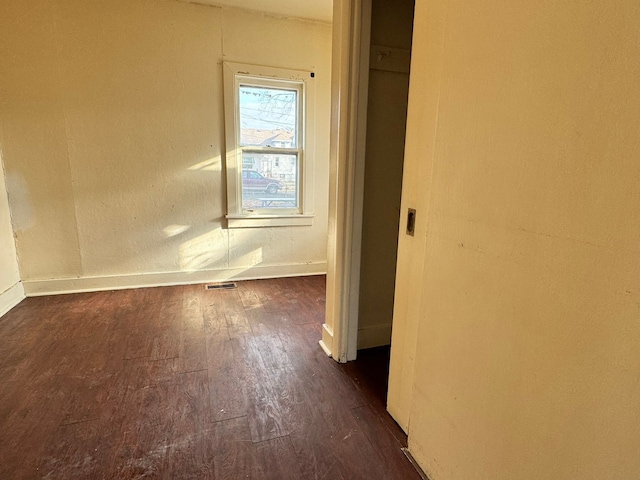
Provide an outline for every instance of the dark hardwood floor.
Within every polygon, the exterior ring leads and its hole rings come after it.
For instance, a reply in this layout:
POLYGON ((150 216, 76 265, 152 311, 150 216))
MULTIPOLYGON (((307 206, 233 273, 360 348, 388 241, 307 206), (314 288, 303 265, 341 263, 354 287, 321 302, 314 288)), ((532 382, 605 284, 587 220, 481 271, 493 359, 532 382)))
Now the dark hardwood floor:
POLYGON ((420 479, 400 450, 407 438, 384 410, 389 349, 363 351, 358 361, 341 366, 327 357, 318 346, 324 314, 324 276, 239 282, 235 290, 205 290, 202 285, 157 288, 29 298, 0 319, 0 479, 54 478, 59 479, 207 478, 224 479, 420 479))

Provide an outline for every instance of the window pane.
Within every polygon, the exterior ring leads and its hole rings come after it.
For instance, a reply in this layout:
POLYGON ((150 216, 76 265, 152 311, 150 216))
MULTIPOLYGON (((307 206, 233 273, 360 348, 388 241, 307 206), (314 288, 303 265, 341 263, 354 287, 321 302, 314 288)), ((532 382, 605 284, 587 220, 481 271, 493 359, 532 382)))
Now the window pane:
POLYGON ((297 148, 298 138, 297 129, 298 117, 298 92, 294 90, 268 87, 241 86, 239 88, 240 130, 240 145, 245 146, 267 146, 283 148, 297 148))
POLYGON ((242 190, 242 210, 248 210, 266 208, 298 208, 298 163, 297 155, 269 154, 260 154, 252 153, 243 155, 242 190), (250 156, 254 159, 250 167, 247 160, 250 156), (281 160, 276 162, 277 157, 281 160))

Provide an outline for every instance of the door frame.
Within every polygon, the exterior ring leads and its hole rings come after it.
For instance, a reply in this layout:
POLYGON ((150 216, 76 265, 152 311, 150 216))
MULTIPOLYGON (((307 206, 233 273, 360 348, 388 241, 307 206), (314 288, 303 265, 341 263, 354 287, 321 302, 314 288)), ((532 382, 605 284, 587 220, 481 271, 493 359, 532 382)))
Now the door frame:
POLYGON ((341 363, 355 359, 357 354, 360 274, 360 259, 363 205, 369 58, 371 23, 371 0, 334 0, 333 13, 331 118, 329 200, 329 223, 327 257, 327 283, 326 314, 320 345, 326 353, 341 363))

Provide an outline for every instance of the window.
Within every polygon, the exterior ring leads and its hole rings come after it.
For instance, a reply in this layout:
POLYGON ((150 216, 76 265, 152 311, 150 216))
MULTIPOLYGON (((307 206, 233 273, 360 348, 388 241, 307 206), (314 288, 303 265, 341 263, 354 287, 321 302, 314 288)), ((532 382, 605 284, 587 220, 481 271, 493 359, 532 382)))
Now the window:
POLYGON ((224 67, 227 190, 227 216, 229 228, 291 225, 311 225, 313 218, 313 106, 314 102, 313 75, 307 72, 229 63, 225 62, 224 67))

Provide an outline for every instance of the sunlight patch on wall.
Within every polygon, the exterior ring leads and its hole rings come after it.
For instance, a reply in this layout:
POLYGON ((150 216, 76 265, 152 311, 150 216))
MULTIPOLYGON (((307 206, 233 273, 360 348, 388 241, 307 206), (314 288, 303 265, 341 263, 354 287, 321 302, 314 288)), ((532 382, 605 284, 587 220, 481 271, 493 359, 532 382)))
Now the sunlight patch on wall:
POLYGON ((221 171, 221 159, 220 155, 215 157, 198 163, 188 167, 188 170, 198 170, 217 171, 221 171))
POLYGON ((179 250, 179 259, 181 271, 196 271, 204 269, 218 268, 223 269, 228 267, 228 240, 226 234, 220 229, 215 229, 181 244, 179 250))
POLYGON ((249 268, 261 264, 263 260, 263 251, 262 247, 260 247, 236 258, 233 263, 238 264, 244 267, 249 268))
POLYGON ((185 232, 191 228, 189 225, 181 225, 173 224, 175 225, 170 225, 164 228, 163 231, 166 237, 168 238, 173 237, 185 232))
POLYGON ((262 263, 263 259, 263 249, 260 247, 236 258, 236 262, 241 265, 233 267, 225 271, 224 280, 230 280, 241 275, 252 268, 262 263))

